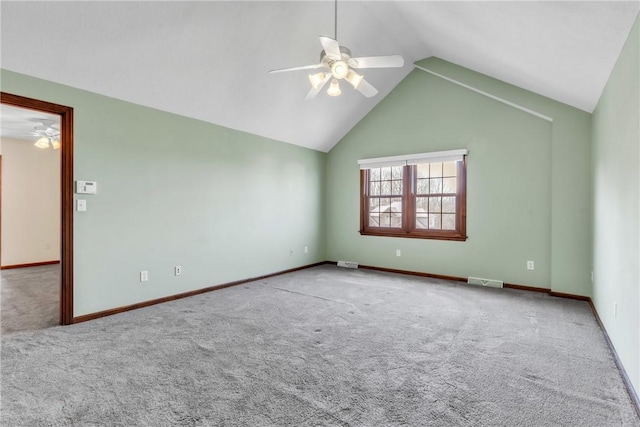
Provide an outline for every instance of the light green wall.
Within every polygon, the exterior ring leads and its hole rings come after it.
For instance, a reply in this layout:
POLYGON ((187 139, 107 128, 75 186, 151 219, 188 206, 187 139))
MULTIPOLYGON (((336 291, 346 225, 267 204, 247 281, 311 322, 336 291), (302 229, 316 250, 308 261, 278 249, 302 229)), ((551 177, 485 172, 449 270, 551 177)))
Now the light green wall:
POLYGON ((593 302, 636 390, 640 389, 640 180, 640 19, 638 17, 593 114, 594 224, 594 249, 593 253, 594 279, 593 302), (614 316, 614 303, 617 303, 617 316, 614 316))
POLYGON ((85 196, 89 210, 74 215, 75 280, 74 301, 76 316, 236 280, 252 277, 325 260, 323 210, 325 154, 83 91, 3 70, 0 85, 2 91, 74 107, 75 179, 98 181, 98 195, 85 196), (139 283, 140 270, 149 270, 149 282, 139 283), (183 265, 183 276, 173 277, 173 266, 183 265))
POLYGON ((510 283, 551 288, 555 291, 584 295, 590 295, 590 217, 591 195, 590 168, 590 114, 578 110, 436 58, 419 61, 419 65, 553 118, 554 124, 419 70, 414 70, 329 153, 327 164, 327 256, 333 260, 348 260, 376 266, 465 277, 470 276, 498 279, 510 283), (468 165, 467 242, 460 242, 359 236, 359 185, 357 159, 443 150, 469 148, 468 165), (526 269, 526 260, 535 260, 536 268, 533 272, 526 269), (402 249, 402 257, 395 257, 395 249, 402 249))

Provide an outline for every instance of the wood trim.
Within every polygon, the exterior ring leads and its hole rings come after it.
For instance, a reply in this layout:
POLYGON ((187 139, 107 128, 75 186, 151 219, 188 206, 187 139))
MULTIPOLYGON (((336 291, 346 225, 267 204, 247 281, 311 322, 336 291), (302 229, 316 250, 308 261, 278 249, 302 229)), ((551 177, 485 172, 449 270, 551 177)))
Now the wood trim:
POLYGON ((613 356, 614 361, 621 375, 628 393, 637 415, 640 419, 640 399, 627 373, 611 340, 591 298, 588 297, 587 301, 602 332, 606 342, 613 356))
POLYGON ((462 282, 467 282, 467 278, 429 273, 409 271, 389 268, 380 267, 364 265, 360 265, 357 267, 364 269, 386 272, 416 276, 423 277, 439 279, 455 281, 462 282))
POLYGON ((506 288, 521 290, 533 292, 537 292, 550 294, 552 289, 548 288, 544 288, 528 286, 507 283, 503 283, 503 287, 506 288))
POLYGON ((552 291, 550 291, 549 294, 550 296, 576 300, 585 301, 590 301, 590 297, 581 295, 579 295, 564 293, 552 291))
POLYGON ((73 318, 73 323, 80 323, 100 318, 162 303, 193 296, 251 282, 302 270, 326 264, 330 262, 325 261, 294 268, 256 277, 221 284, 186 292, 124 306, 79 316, 73 318))
POLYGON ((64 325, 71 324, 73 320, 73 205, 74 198, 73 187, 73 154, 74 150, 73 129, 74 119, 73 108, 57 104, 7 93, 0 91, 0 103, 59 115, 61 127, 61 174, 60 178, 61 202, 60 206, 61 212, 61 277, 60 300, 60 323, 64 325))
POLYGON ((61 260, 54 260, 52 261, 37 262, 33 263, 19 264, 3 266, 0 267, 0 270, 15 269, 20 268, 24 268, 40 266, 59 264, 61 260))

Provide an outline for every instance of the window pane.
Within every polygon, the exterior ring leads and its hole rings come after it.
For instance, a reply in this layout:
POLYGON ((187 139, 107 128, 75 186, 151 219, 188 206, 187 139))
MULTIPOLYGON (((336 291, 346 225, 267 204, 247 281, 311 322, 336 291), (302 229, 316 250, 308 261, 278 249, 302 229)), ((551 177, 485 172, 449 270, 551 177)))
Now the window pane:
POLYGON ((438 178, 442 177, 443 164, 441 163, 430 163, 430 172, 429 176, 433 178, 433 177, 438 178))
POLYGON ((400 198, 394 198, 392 199, 391 200, 391 208, 393 212, 396 212, 401 213, 402 211, 402 199, 400 198))
POLYGON ((380 180, 380 168, 375 168, 370 170, 370 181, 376 181, 380 180))
POLYGON ((417 197, 416 200, 416 210, 426 212, 428 209, 428 202, 429 198, 425 197, 417 197))
POLYGON ((397 167, 392 167, 392 179, 396 180, 398 179, 402 179, 403 173, 403 167, 401 166, 395 166, 397 167))
POLYGON ((371 182, 370 185, 370 195, 372 196, 376 196, 380 195, 380 182, 371 182))
POLYGON ((402 187, 403 181, 399 180, 395 180, 391 182, 392 190, 391 194, 394 195, 402 195, 403 191, 402 192, 402 187))
POLYGON ((380 226, 383 227, 390 227, 391 219, 391 214, 388 212, 384 212, 386 213, 382 213, 380 219, 380 226))
POLYGON ((383 180, 390 180, 391 178, 391 167, 386 167, 384 168, 380 168, 381 173, 380 174, 380 179, 383 180))
POLYGON ((440 213, 441 211, 441 198, 439 197, 432 197, 430 198, 429 199, 429 213, 440 213))
POLYGON ((429 228, 428 215, 423 211, 420 211, 416 212, 416 228, 419 229, 427 229, 429 228))
POLYGON ((429 192, 429 180, 427 179, 418 179, 417 186, 417 194, 428 194, 429 192))
POLYGON ((439 214, 429 214, 428 216, 428 220, 429 228, 432 229, 441 229, 441 215, 439 214))
POLYGON ((390 211, 391 217, 389 226, 397 228, 402 226, 402 198, 395 198, 391 200, 391 207, 390 211))
POLYGON ((377 199, 379 208, 377 212, 370 212, 370 226, 375 227, 389 227, 391 215, 390 208, 391 203, 391 199, 387 198, 381 198, 377 199))
POLYGON ((455 230, 455 214, 443 214, 442 217, 442 229, 445 230, 455 230))
POLYGON ((453 177, 457 176, 457 162, 453 161, 454 162, 447 162, 443 163, 443 176, 446 177, 453 177))
POLYGON ((457 193, 457 179, 455 178, 444 178, 443 181, 443 193, 457 193))
POLYGON ((383 211, 388 210, 389 206, 390 206, 391 202, 389 198, 381 198, 379 199, 380 205, 380 211, 383 211))
POLYGON ((418 178, 428 178, 429 174, 429 164, 420 164, 418 165, 417 166, 417 174, 418 178))
POLYGON ((442 212, 447 213, 455 213, 455 197, 443 197, 442 200, 442 212))
POLYGON ((442 193, 442 179, 430 179, 430 193, 433 194, 438 194, 442 193))
POLYGON ((391 193, 391 182, 389 181, 382 181, 380 189, 381 195, 390 195, 391 193))
POLYGON ((375 198, 371 198, 369 201, 369 208, 370 212, 379 212, 379 199, 375 198))

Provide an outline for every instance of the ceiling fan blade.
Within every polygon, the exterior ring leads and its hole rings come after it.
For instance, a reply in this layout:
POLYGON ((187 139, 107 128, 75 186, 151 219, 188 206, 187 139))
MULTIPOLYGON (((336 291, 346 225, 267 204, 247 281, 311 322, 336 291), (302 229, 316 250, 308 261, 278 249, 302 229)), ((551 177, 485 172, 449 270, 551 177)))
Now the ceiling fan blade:
POLYGON ((324 36, 320 36, 319 38, 327 57, 333 60, 341 60, 342 57, 339 44, 335 39, 328 37, 324 36))
POLYGON ((378 90, 365 80, 363 79, 359 84, 357 88, 357 90, 361 92, 364 96, 369 98, 375 96, 378 92, 378 90))
POLYGON ((319 64, 315 64, 303 66, 294 67, 279 69, 274 70, 270 70, 269 73, 276 73, 292 71, 303 70, 312 69, 316 69, 324 66, 325 65, 321 63, 319 64))
POLYGON ((311 89, 307 94, 304 99, 307 100, 314 98, 322 89, 332 77, 332 73, 327 73, 323 81, 319 84, 317 88, 313 88, 313 86, 311 89))
POLYGON ((387 56, 377 56, 369 57, 351 58, 349 61, 349 65, 353 68, 359 69, 366 68, 389 68, 402 67, 404 64, 404 58, 400 55, 391 55, 387 56))

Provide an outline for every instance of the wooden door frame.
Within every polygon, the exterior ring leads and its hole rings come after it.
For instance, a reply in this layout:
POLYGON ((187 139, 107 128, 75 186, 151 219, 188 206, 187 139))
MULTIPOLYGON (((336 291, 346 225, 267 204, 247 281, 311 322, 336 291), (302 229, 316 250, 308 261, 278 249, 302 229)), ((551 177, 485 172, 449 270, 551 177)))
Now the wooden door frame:
POLYGON ((0 92, 0 103, 43 112, 60 115, 61 146, 60 183, 61 194, 60 207, 61 212, 60 243, 61 271, 60 298, 60 324, 65 325, 72 324, 74 319, 73 308, 73 222, 74 202, 73 179, 73 108, 57 104, 12 94, 0 92))

